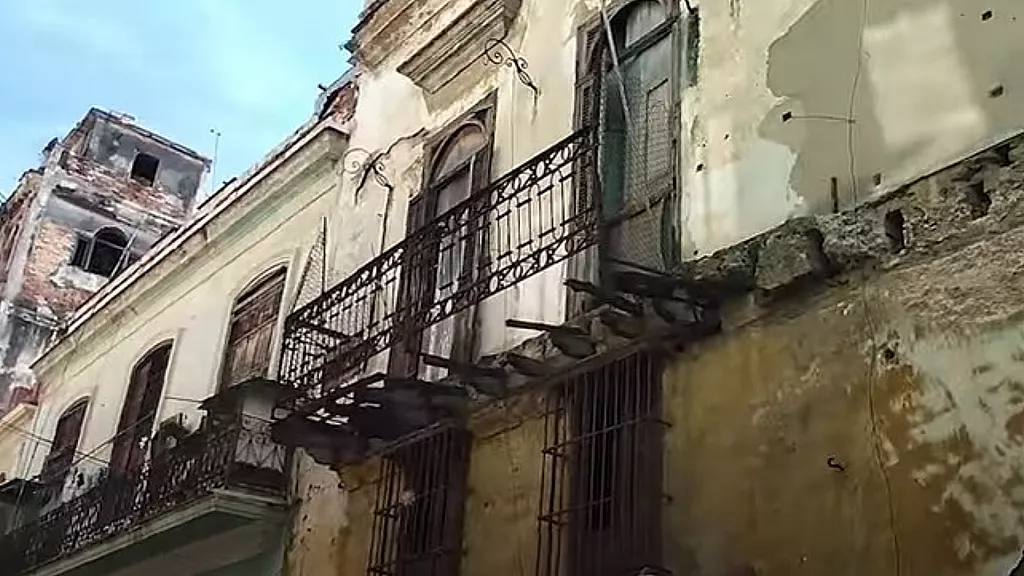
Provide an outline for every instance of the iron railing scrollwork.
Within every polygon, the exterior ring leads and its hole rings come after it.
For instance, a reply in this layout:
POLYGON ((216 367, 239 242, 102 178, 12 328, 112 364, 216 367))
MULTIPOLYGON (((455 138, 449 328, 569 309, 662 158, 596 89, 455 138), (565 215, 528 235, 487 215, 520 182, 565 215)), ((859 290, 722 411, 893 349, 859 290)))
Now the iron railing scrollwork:
POLYGON ((286 320, 280 381, 300 392, 299 399, 318 399, 341 377, 402 340, 501 292, 597 243, 599 213, 590 195, 577 194, 581 179, 595 179, 596 140, 591 130, 579 130, 434 219, 375 258, 310 303, 291 314, 286 320), (423 269, 431 270, 445 262, 462 261, 466 254, 473 254, 471 263, 462 265, 447 281, 422 281, 423 269))
POLYGON ((129 532, 155 517, 203 498, 217 489, 241 487, 279 493, 283 491, 287 449, 270 441, 270 422, 244 416, 224 425, 207 428, 185 438, 182 443, 146 461, 138 471, 126 474, 107 473, 90 489, 56 507, 35 520, 20 526, 0 538, 0 562, 6 574, 21 574, 47 563, 66 557, 110 537, 129 532))

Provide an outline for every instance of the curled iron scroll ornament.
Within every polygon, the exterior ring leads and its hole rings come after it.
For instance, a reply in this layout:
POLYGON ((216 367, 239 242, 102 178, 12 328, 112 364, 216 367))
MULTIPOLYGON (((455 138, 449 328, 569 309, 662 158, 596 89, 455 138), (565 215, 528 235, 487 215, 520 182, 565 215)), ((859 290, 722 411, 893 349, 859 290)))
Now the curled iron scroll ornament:
POLYGON ((485 54, 488 60, 495 64, 499 65, 503 64, 514 69, 520 82, 531 89, 537 95, 539 95, 539 89, 527 71, 528 63, 524 58, 516 54, 514 50, 502 38, 490 38, 485 45, 485 54))
POLYGON ((343 158, 344 171, 349 174, 360 175, 360 180, 356 190, 361 190, 367 181, 372 178, 377 184, 389 190, 393 190, 393 186, 385 175, 386 167, 384 160, 388 154, 381 152, 371 152, 363 148, 355 147, 348 150, 343 158))

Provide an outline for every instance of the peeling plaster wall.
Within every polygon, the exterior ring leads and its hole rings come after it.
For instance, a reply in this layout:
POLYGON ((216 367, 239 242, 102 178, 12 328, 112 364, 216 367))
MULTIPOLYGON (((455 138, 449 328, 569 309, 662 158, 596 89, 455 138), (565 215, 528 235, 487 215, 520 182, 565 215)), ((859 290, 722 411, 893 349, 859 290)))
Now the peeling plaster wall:
POLYGON ((364 574, 367 564, 371 533, 370 519, 374 503, 376 463, 370 463, 357 470, 348 470, 344 476, 317 464, 300 452, 297 455, 296 477, 298 481, 295 497, 296 504, 291 536, 287 548, 284 575, 289 576, 318 576, 330 574, 364 574), (346 489, 340 489, 343 481, 346 489))
POLYGON ((758 574, 893 574, 897 550, 902 574, 1006 575, 1019 558, 1024 539, 1024 323, 1024 286, 1017 277, 1024 268, 1024 230, 1018 229, 949 255, 888 273, 865 285, 836 289, 825 296, 698 347, 666 375, 668 418, 675 426, 667 441, 667 485, 673 569, 711 574, 737 563, 755 565, 758 574), (829 457, 838 458, 846 468, 841 472, 826 465, 829 457))
POLYGON ((12 204, 12 213, 0 223, 0 245, 6 253, 0 259, 4 275, 0 327, 0 412, 8 408, 8 391, 14 386, 33 386, 35 381, 29 366, 38 357, 61 322, 110 279, 70 266, 79 237, 87 238, 106 225, 121 230, 129 239, 129 262, 148 250, 157 239, 179 226, 188 217, 207 161, 177 144, 94 108, 65 138, 44 150, 44 160, 39 168, 28 172, 16 191, 17 205, 12 204), (156 155, 161 161, 155 186, 148 186, 127 177, 136 151, 156 155))
MULTIPOLYGON (((33 450, 42 449, 47 447, 37 448, 37 442, 18 434, 2 434, 0 438, 0 474, 8 479, 20 477, 21 463, 33 450)), ((35 405, 25 403, 0 418, 0 427, 26 429, 30 428, 35 411, 35 405)))
MULTIPOLYGON (((1024 76, 1013 65, 1024 53, 1022 8, 1010 0, 996 0, 982 5, 964 0, 896 0, 892 1, 790 0, 757 3, 744 0, 693 0, 700 20, 687 25, 696 39, 695 69, 676 72, 681 78, 678 172, 681 184, 682 254, 693 259, 768 230, 795 215, 830 213, 834 201, 843 210, 966 156, 1021 128, 1024 76)), ((529 64, 529 72, 540 91, 539 98, 516 80, 514 70, 478 59, 439 92, 428 94, 398 72, 399 65, 441 32, 470 0, 459 0, 439 10, 440 3, 419 3, 394 17, 386 36, 376 38, 379 62, 358 67, 361 97, 354 119, 353 145, 372 152, 392 148, 384 165, 395 192, 389 201, 385 189, 371 183, 356 192, 357 173, 346 178, 334 227, 341 237, 331 275, 336 282, 404 235, 407 199, 419 192, 422 180, 424 140, 496 89, 497 99, 493 177, 498 177, 571 132, 577 27, 597 15, 598 0, 553 3, 542 0, 523 0, 506 40, 529 64), (380 235, 388 214, 383 248, 380 235)), ((500 324, 508 316, 559 322, 563 316, 563 298, 537 298, 536 294, 562 293, 563 269, 558 266, 483 304, 482 353, 499 351, 527 337, 500 324)), ((408 2, 374 2, 373 14, 408 2)))
MULTIPOLYGON (((693 264, 691 279, 724 297, 723 332, 668 357, 662 380, 665 418, 663 535, 666 565, 675 574, 840 575, 1005 576, 1016 566, 1024 546, 1024 206, 1024 137, 1017 137, 892 193, 842 213, 795 220, 693 264), (897 230, 890 222, 896 212, 905 218, 897 230), (810 230, 820 234, 817 246, 806 241, 810 230)), ((534 559, 543 426, 536 390, 476 410, 468 425, 473 434, 465 509, 463 574, 528 573, 534 559)), ((371 506, 361 499, 376 480, 373 461, 341 474, 350 498, 357 493, 361 504, 345 508, 344 533, 325 532, 336 556, 316 567, 324 573, 349 573, 338 566, 364 566, 371 506)))

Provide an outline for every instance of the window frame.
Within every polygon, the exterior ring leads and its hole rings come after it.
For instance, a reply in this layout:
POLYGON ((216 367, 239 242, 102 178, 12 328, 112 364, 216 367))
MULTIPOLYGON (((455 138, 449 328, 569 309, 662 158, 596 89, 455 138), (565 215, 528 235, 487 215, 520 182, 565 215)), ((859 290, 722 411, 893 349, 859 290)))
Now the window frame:
MULTIPOLYGON (((624 24, 630 10, 646 0, 619 0, 610 3, 606 10, 620 66, 634 59, 663 40, 670 43, 669 82, 669 124, 670 188, 664 200, 666 212, 672 213, 682 191, 680 144, 683 133, 681 125, 680 108, 684 82, 690 84, 689 73, 685 79, 683 65, 689 55, 683 52, 684 47, 689 51, 689 44, 685 40, 690 31, 689 25, 698 17, 696 13, 681 14, 679 3, 666 0, 655 0, 665 9, 665 19, 627 47, 620 46, 616 27, 624 24)), ((573 127, 578 130, 588 128, 594 130, 603 164, 603 106, 601 102, 605 76, 614 73, 609 61, 608 35, 603 14, 598 12, 577 28, 575 95, 573 109, 573 127)), ((605 282, 610 264, 611 239, 608 225, 602 227, 597 247, 569 259, 570 275, 598 283, 605 282)), ((577 206, 592 206, 603 214, 605 202, 602 176, 591 179, 583 178, 577 180, 577 206)), ((586 311, 587 299, 570 291, 567 295, 566 318, 572 318, 586 311)), ((680 250, 676 247, 667 257, 675 262, 681 259, 680 250)), ((671 230, 662 225, 662 235, 668 234, 671 230)), ((679 235, 673 232, 672 239, 679 235)))
POLYGON ((128 475, 136 472, 147 457, 148 447, 141 447, 142 442, 152 436, 157 421, 157 417, 167 384, 175 341, 166 340, 150 348, 132 367, 127 388, 122 402, 115 439, 112 446, 109 464, 112 474, 128 475))
POLYGON ((57 485, 63 483, 74 464, 74 458, 77 453, 88 414, 90 399, 86 397, 77 400, 65 409, 58 418, 54 430, 53 439, 49 452, 44 460, 43 469, 41 476, 46 483, 57 485), (72 432, 65 428, 72 419, 77 419, 72 432))
MULTIPOLYGON (((406 237, 416 234, 438 217, 437 205, 439 192, 471 163, 479 161, 480 169, 470 173, 471 187, 468 198, 472 199, 491 182, 494 152, 497 91, 492 91, 476 104, 427 139, 424 148, 424 162, 419 193, 410 200, 405 233, 406 237), (482 130, 486 144, 439 179, 434 179, 437 168, 453 140, 462 130, 474 124, 482 130)), ((400 308, 414 311, 419 307, 429 305, 434 296, 434 276, 427 273, 437 260, 428 256, 439 247, 433 246, 425 250, 420 250, 410 256, 403 265, 398 296, 401 302, 400 308)), ((425 330, 419 330, 409 334, 404 334, 397 345, 392 347, 389 357, 389 373, 418 378, 422 364, 420 355, 423 351, 425 330)), ((469 336, 475 332, 472 328, 479 322, 475 306, 454 316, 452 321, 462 325, 460 329, 466 336, 453 336, 453 359, 459 361, 469 360, 478 344, 469 336)), ((486 229, 476 230, 472 234, 486 234, 486 229)), ((478 258, 474 253, 463 258, 478 258)))
POLYGON ((76 242, 71 257, 68 262, 70 266, 77 268, 87 273, 108 278, 112 278, 125 268, 130 265, 132 261, 130 248, 131 238, 116 226, 105 226, 98 229, 90 235, 76 234, 76 242), (109 275, 92 269, 96 243, 101 243, 107 247, 120 249, 120 254, 116 264, 109 275), (103 233, 108 231, 118 233, 124 240, 124 246, 119 246, 107 240, 100 238, 103 233))

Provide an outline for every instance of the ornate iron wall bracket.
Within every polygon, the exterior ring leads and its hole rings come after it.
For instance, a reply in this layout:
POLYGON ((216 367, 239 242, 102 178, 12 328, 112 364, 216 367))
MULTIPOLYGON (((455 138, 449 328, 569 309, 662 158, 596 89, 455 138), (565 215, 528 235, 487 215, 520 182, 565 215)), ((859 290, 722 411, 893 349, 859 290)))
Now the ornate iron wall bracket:
POLYGON ((395 188, 384 173, 387 168, 384 159, 388 156, 387 152, 371 152, 363 148, 355 147, 348 150, 343 158, 344 170, 347 174, 360 175, 359 183, 356 189, 356 195, 363 188, 368 180, 372 178, 378 185, 392 192, 395 188), (361 155, 366 156, 360 160, 352 156, 361 155))
POLYGON ((514 50, 501 38, 490 38, 485 45, 485 54, 488 60, 495 64, 499 65, 503 64, 514 69, 520 82, 531 89, 535 95, 539 95, 539 89, 527 71, 528 63, 524 58, 516 54, 514 50))

